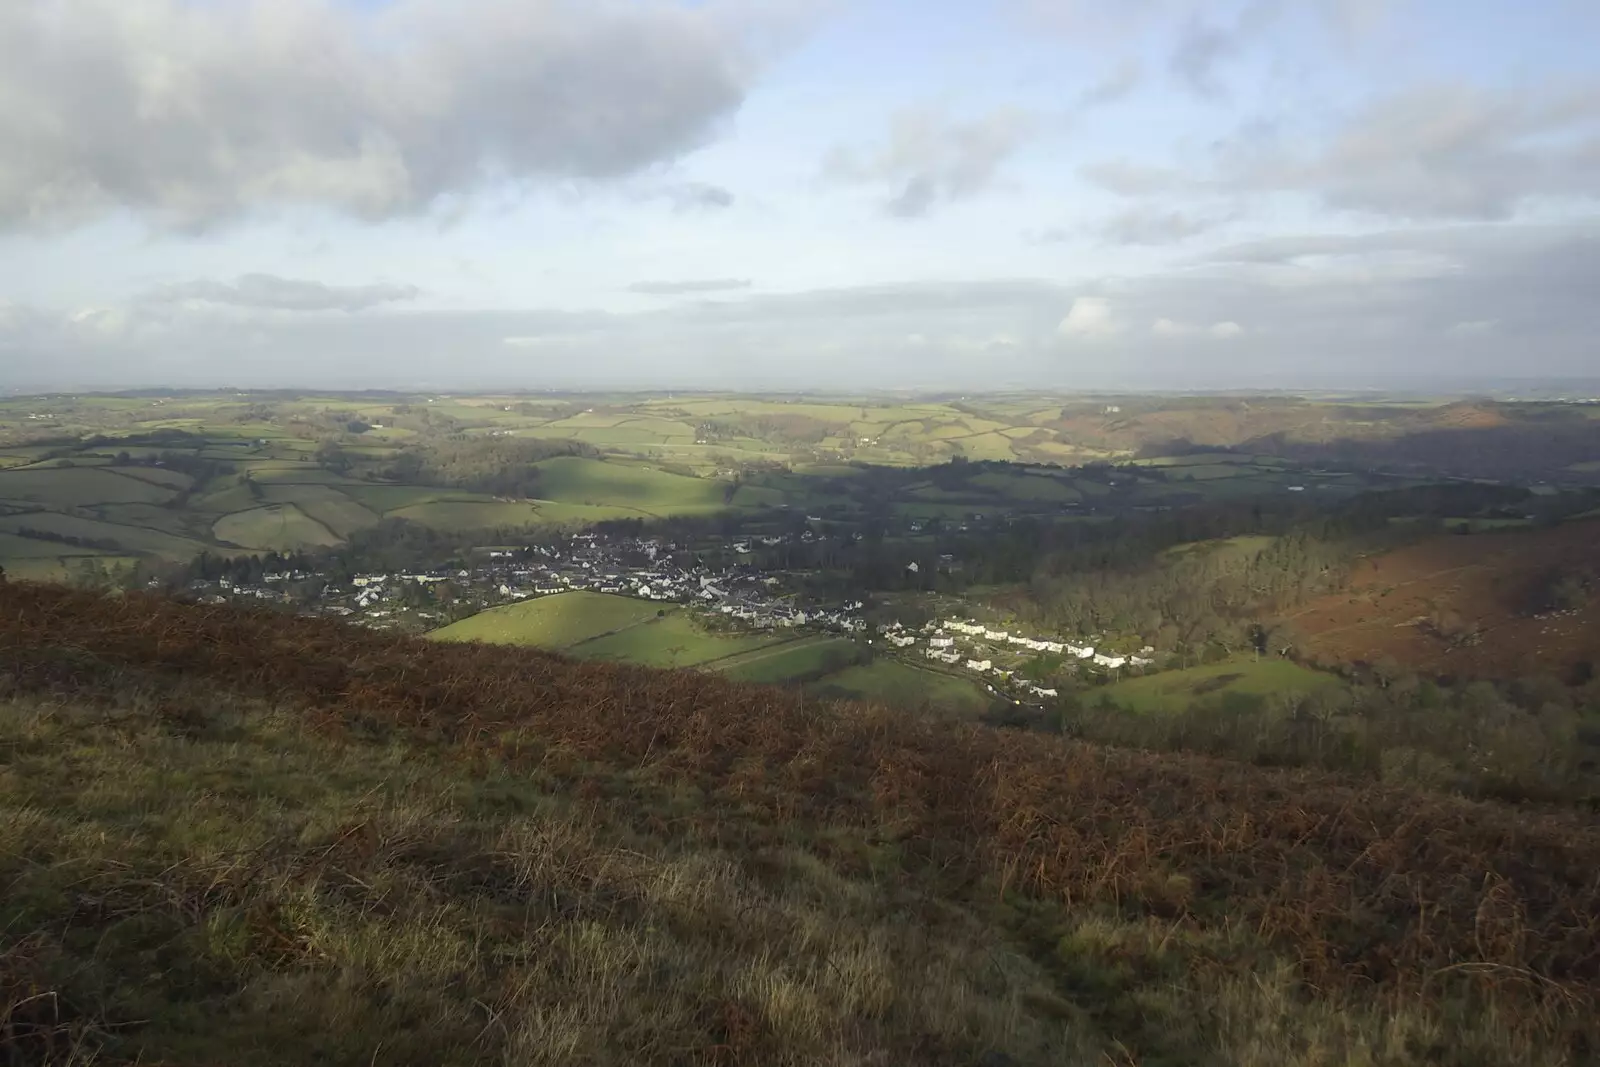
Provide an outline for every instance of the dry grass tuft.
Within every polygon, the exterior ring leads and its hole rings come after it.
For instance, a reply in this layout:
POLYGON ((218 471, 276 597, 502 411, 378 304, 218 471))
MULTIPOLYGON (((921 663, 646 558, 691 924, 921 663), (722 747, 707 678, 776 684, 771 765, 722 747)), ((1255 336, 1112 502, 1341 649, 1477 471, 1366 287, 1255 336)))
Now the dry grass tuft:
POLYGON ((579 664, 531 651, 398 640, 317 621, 16 585, 0 588, 0 1012, 0 1041, 23 1062, 227 1062, 672 1064, 1011 1063, 1555 1064, 1584 1062, 1600 1045, 1600 833, 1590 819, 1186 757, 1140 754, 917 719, 688 674, 579 664))

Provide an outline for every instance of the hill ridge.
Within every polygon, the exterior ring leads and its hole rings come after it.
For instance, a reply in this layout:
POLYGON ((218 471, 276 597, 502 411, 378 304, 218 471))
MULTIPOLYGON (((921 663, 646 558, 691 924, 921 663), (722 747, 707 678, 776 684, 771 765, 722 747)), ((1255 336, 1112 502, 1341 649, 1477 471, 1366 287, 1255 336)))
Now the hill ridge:
POLYGON ((1299 989, 1401 1011, 1479 1004, 1519 1034, 1591 1028, 1600 1000, 1600 831, 1591 817, 1555 810, 1517 809, 1307 772, 1264 769, 1197 756, 1144 753, 919 718, 876 707, 811 701, 790 693, 693 673, 577 662, 540 651, 468 644, 444 646, 280 614, 184 604, 140 593, 116 598, 52 587, 11 583, 0 588, 0 696, 108 707, 134 699, 175 730, 197 729, 222 697, 294 710, 315 734, 343 742, 360 737, 443 752, 467 773, 534 774, 573 794, 621 802, 642 830, 669 838, 688 832, 752 853, 800 837, 814 857, 851 877, 898 878, 974 907, 1083 909, 1205 936, 1240 929, 1289 962, 1299 989), (694 813, 673 815, 664 799, 687 791, 698 799, 694 813), (878 859, 867 861, 844 840, 869 841, 878 859))

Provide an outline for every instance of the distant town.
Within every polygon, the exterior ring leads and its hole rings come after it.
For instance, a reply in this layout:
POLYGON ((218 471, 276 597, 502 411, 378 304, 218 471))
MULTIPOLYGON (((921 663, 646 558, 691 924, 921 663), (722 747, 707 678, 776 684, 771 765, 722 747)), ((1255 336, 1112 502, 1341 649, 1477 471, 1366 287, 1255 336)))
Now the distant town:
MULTIPOLYGON (((559 543, 482 549, 468 566, 354 574, 347 583, 319 571, 269 570, 255 583, 224 577, 189 581, 186 592, 205 603, 252 602, 274 605, 302 614, 333 616, 376 629, 421 633, 499 606, 579 590, 687 606, 710 628, 752 631, 791 629, 850 636, 908 657, 919 657, 953 673, 974 675, 996 696, 1056 698, 1058 690, 1019 676, 1018 667, 1039 656, 1059 657, 1074 668, 1108 673, 1157 667, 1153 647, 1118 654, 1096 649, 1093 638, 1027 634, 962 617, 935 618, 915 626, 892 620, 870 625, 860 598, 830 604, 805 601, 789 588, 785 576, 743 562, 723 567, 681 564, 686 547, 661 538, 618 536, 590 532, 573 535, 559 543)), ((754 542, 773 543, 780 538, 755 538, 730 541, 734 555, 748 555, 754 542)))

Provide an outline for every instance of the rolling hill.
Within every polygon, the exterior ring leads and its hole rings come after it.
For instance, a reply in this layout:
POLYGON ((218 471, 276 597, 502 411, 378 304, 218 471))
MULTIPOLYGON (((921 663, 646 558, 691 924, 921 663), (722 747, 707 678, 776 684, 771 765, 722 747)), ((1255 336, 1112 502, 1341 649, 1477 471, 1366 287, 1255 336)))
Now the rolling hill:
POLYGON ((1347 590, 1317 598, 1288 617, 1304 636, 1305 651, 1318 658, 1346 662, 1393 662, 1410 669, 1437 674, 1497 677, 1546 673, 1570 675, 1600 661, 1600 595, 1561 611, 1541 602, 1541 592, 1562 574, 1600 574, 1600 521, 1587 520, 1545 529, 1441 535, 1360 562, 1347 590))
POLYGON ((0 1052, 20 1063, 763 1064, 1580 1064, 1600 1045, 1600 828, 1580 813, 1515 807, 1195 757, 1145 754, 944 722, 704 676, 573 661, 535 650, 393 638, 324 621, 13 583, 0 589, 0 1052))

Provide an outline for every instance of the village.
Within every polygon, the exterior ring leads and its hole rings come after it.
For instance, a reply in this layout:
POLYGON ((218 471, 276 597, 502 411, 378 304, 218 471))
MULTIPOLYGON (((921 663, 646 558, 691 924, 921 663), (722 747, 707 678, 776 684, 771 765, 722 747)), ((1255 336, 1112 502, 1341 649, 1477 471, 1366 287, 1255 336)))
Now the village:
MULTIPOLYGON (((1060 671, 1108 674, 1152 669, 1158 664, 1151 646, 1120 654, 1097 649, 1092 638, 1067 639, 1058 635, 1031 635, 953 616, 911 627, 893 619, 871 623, 862 598, 832 604, 805 602, 789 589, 785 576, 744 562, 720 567, 703 563, 683 546, 662 539, 583 533, 549 544, 484 549, 466 566, 359 573, 344 581, 320 571, 268 570, 255 583, 227 577, 191 580, 186 591, 207 604, 240 601, 274 605, 298 613, 338 617, 373 629, 423 633, 485 610, 535 598, 582 591, 684 605, 717 629, 764 631, 789 628, 846 635, 904 657, 930 661, 951 672, 974 675, 994 694, 1043 699, 1058 697, 1058 689, 1022 674, 1025 666, 1047 657, 1060 671)), ((746 541, 730 544, 737 558, 749 554, 746 541)))
MULTIPOLYGON (((782 579, 747 564, 724 567, 681 563, 683 546, 653 538, 613 537, 584 532, 559 543, 487 549, 468 566, 354 574, 346 584, 321 571, 267 571, 258 582, 241 582, 227 577, 189 581, 187 591, 204 602, 253 601, 293 606, 307 614, 333 615, 378 629, 424 630, 503 604, 579 590, 694 606, 749 628, 810 627, 857 635, 867 629, 859 599, 834 606, 798 604, 781 590, 782 579)), ((748 547, 741 541, 733 550, 743 555, 748 547)))

